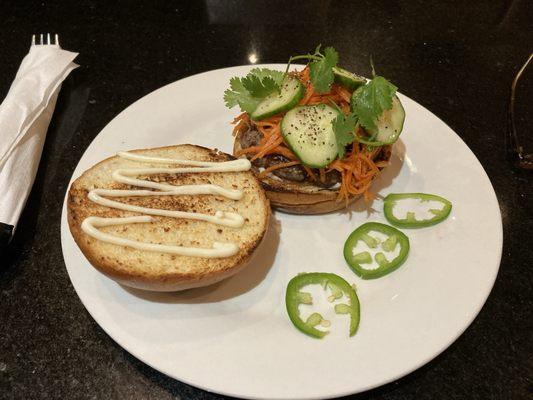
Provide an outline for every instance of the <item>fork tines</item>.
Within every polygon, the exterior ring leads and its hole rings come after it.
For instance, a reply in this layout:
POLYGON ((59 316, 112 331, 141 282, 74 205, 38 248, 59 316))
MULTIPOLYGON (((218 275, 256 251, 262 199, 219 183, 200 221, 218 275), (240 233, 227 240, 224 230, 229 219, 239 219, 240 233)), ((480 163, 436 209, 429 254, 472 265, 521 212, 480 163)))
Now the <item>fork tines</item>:
POLYGON ((58 34, 55 34, 53 40, 52 39, 50 33, 47 33, 46 36, 44 34, 40 34, 38 38, 39 39, 36 44, 36 34, 32 35, 32 45, 54 45, 59 46, 59 39, 58 34))

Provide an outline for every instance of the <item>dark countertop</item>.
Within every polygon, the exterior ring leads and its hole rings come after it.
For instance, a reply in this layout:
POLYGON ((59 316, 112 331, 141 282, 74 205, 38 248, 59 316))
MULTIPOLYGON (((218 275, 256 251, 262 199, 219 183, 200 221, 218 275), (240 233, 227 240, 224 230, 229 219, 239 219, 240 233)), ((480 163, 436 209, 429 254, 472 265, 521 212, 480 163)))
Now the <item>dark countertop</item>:
POLYGON ((195 2, 151 2, 136 8, 129 2, 87 2, 75 8, 67 2, 25 2, 5 1, 1 3, 2 33, 0 40, 0 97, 4 96, 28 47, 32 33, 59 32, 63 48, 80 52, 77 62, 81 65, 64 84, 50 128, 36 182, 12 244, 0 259, 0 399, 91 398, 215 399, 222 398, 170 379, 133 358, 102 331, 85 310, 74 291, 65 270, 60 243, 60 220, 62 200, 70 177, 83 152, 100 130, 118 113, 140 97, 168 83, 202 71, 248 63, 248 53, 257 53, 259 62, 285 62, 290 54, 307 52, 320 43, 336 46, 345 66, 368 76, 370 54, 381 74, 392 80, 402 92, 434 112, 458 133, 478 157, 492 181, 500 203, 504 229, 503 257, 498 278, 488 301, 472 325, 449 349, 425 366, 399 381, 354 397, 360 399, 533 399, 533 282, 532 213, 533 175, 513 170, 505 159, 506 106, 511 79, 533 49, 533 9, 530 0, 462 2, 401 0, 354 2, 328 1, 289 2, 276 0, 255 2, 206 0, 195 2))

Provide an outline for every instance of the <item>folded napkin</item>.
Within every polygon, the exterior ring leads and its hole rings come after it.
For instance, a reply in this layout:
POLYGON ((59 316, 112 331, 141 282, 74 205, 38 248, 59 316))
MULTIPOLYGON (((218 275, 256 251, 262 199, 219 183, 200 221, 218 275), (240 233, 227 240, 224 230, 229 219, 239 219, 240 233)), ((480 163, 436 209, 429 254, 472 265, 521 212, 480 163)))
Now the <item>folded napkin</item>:
POLYGON ((23 60, 7 95, 0 107, 0 246, 7 244, 11 238, 34 181, 47 131, 54 109, 61 83, 77 65, 72 62, 78 54, 61 49, 58 44, 40 45, 32 44, 29 52, 23 60))

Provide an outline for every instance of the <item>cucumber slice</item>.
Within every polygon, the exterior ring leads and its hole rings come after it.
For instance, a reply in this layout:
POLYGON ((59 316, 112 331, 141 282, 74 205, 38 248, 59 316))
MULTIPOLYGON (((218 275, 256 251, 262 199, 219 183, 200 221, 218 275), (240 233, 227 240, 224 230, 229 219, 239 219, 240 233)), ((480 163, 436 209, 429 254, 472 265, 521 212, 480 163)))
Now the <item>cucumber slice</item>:
POLYGON ((360 86, 364 85, 367 81, 365 78, 339 67, 333 67, 332 70, 334 74, 334 78, 335 82, 348 89, 353 91, 360 86))
MULTIPOLYGON (((378 146, 391 144, 396 142, 402 131, 405 119, 405 111, 398 97, 394 96, 392 100, 392 108, 388 110, 385 110, 375 122, 377 128, 373 129, 366 129, 372 136, 374 140, 370 141, 362 139, 357 139, 362 143, 378 146)), ((351 100, 353 109, 354 105, 355 91, 351 100)))
POLYGON ((322 168, 330 164, 337 157, 338 151, 338 147, 335 134, 333 128, 332 121, 340 114, 337 110, 325 104, 319 104, 310 106, 299 106, 289 111, 284 117, 281 123, 281 131, 286 143, 302 163, 307 166, 313 168, 322 168))
POLYGON ((280 93, 275 92, 264 98, 255 109, 250 116, 252 120, 258 121, 288 110, 296 106, 303 97, 305 92, 305 88, 296 77, 287 76, 283 81, 280 93))
POLYGON ((405 118, 405 111, 400 101, 397 96, 394 96, 392 102, 392 108, 383 112, 376 122, 377 129, 372 129, 368 130, 371 135, 375 136, 375 140, 384 144, 391 144, 396 142, 402 131, 405 118))

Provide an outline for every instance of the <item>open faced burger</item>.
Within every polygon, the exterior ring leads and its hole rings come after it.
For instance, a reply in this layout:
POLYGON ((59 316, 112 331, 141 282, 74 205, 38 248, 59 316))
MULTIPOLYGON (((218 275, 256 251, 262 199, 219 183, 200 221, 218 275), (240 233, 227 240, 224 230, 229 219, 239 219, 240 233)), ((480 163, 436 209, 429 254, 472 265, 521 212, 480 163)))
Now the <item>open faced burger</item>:
POLYGON ((363 195, 367 201, 373 198, 370 188, 382 169, 389 165, 392 145, 398 138, 403 128, 405 112, 396 94, 397 87, 383 77, 374 75, 372 79, 366 79, 337 66, 338 54, 331 46, 320 52, 320 45, 313 54, 291 57, 285 72, 256 67, 244 78, 233 77, 224 96, 226 104, 230 108, 238 105, 243 112, 234 119, 234 156, 245 156, 252 161, 256 175, 260 179, 272 206, 286 212, 301 214, 319 214, 341 209, 363 195), (302 69, 289 72, 291 61, 305 59, 309 62, 302 69))

